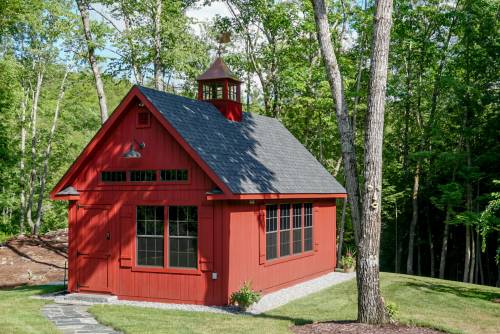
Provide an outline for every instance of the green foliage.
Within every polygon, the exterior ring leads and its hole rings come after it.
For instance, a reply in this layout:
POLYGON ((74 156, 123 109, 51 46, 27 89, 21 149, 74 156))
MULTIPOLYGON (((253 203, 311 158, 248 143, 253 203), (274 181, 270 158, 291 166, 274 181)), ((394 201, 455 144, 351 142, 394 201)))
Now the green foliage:
MULTIPOLYGON (((381 265, 384 270, 400 270, 407 251, 408 225, 412 218, 412 190, 417 162, 420 167, 417 243, 421 251, 423 274, 430 274, 430 240, 436 257, 441 248, 443 227, 446 223, 453 238, 449 240, 454 256, 447 261, 459 263, 453 270, 463 271, 463 225, 470 225, 478 235, 484 252, 482 265, 492 285, 498 272, 492 259, 494 250, 500 255, 498 211, 498 190, 500 151, 500 122, 498 84, 499 62, 498 52, 499 38, 498 2, 491 0, 472 0, 444 3, 432 0, 417 3, 399 2, 394 4, 385 121, 382 214, 381 265)), ((20 233, 20 193, 28 190, 31 166, 36 166, 39 178, 61 79, 66 67, 70 68, 60 117, 54 137, 46 188, 42 196, 42 231, 64 227, 67 220, 65 204, 48 200, 48 193, 100 127, 98 100, 85 53, 86 45, 74 0, 9 0, 0 2, 0 173, 0 233, 11 235, 20 233), (31 111, 37 74, 43 75, 37 123, 36 157, 31 158, 31 111), (26 153, 21 157, 21 126, 27 130, 26 153), (26 104, 26 120, 21 122, 23 100, 26 104), (23 157, 25 164, 24 173, 19 168, 23 157)), ((193 97, 196 90, 194 78, 206 68, 218 47, 215 36, 222 31, 231 31, 232 41, 224 47, 223 56, 232 69, 242 80, 242 99, 244 110, 277 117, 331 173, 335 173, 340 156, 340 143, 331 95, 318 46, 313 12, 309 1, 230 0, 226 2, 238 15, 215 18, 213 24, 200 24, 188 14, 192 8, 210 3, 187 0, 163 1, 160 33, 162 47, 160 63, 167 91, 193 97)), ((103 0, 89 3, 93 40, 103 77, 109 110, 113 110, 133 83, 151 85, 154 59, 154 21, 156 0, 134 1, 103 0)), ((362 152, 368 89, 369 61, 374 2, 329 2, 332 37, 345 87, 345 98, 355 130, 356 152, 362 152)), ((354 241, 348 206, 344 242, 351 246, 354 241)), ((39 179, 34 182, 34 201, 39 200, 39 179)), ((362 160, 358 159, 358 173, 363 176, 362 160)), ((342 183, 344 176, 341 167, 336 177, 342 183)))
POLYGON ((397 304, 393 302, 388 302, 390 303, 385 304, 385 309, 388 317, 391 322, 395 322, 398 317, 400 313, 399 308, 397 304))
POLYGON ((346 251, 345 255, 343 255, 340 262, 344 269, 353 269, 356 265, 356 256, 355 258, 356 253, 354 249, 348 246, 346 246, 346 251))
POLYGON ((251 282, 245 281, 243 285, 239 290, 232 293, 230 299, 230 303, 237 306, 242 310, 245 311, 253 304, 260 300, 260 293, 253 290, 251 286, 251 282))

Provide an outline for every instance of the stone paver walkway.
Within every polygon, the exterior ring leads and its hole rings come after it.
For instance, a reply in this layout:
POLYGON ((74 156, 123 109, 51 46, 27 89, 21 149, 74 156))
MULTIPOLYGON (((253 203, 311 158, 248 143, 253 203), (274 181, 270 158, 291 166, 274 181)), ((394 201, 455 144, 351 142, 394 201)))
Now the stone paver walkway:
POLYGON ((111 328, 98 323, 94 317, 86 311, 89 306, 78 305, 56 304, 50 304, 43 307, 42 312, 48 319, 52 321, 61 332, 65 334, 89 333, 96 334, 118 334, 120 333, 111 328))

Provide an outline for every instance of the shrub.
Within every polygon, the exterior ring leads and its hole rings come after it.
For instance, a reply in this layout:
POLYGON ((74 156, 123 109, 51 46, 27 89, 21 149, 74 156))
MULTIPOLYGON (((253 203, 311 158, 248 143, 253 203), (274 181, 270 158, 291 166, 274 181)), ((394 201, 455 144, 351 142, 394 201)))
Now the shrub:
POLYGON ((251 287, 251 282, 246 281, 240 290, 233 292, 230 299, 231 304, 238 306, 243 311, 247 310, 249 306, 259 301, 261 296, 258 292, 254 291, 251 287))
POLYGON ((395 322, 399 314, 399 308, 396 303, 392 302, 385 304, 385 309, 388 317, 391 322, 395 322))

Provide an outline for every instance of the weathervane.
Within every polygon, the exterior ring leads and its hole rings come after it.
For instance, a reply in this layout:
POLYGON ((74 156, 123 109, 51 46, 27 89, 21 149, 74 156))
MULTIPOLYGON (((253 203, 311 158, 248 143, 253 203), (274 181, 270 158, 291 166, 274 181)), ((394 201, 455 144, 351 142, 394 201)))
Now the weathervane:
POLYGON ((217 53, 217 54, 219 58, 224 51, 224 44, 226 44, 230 42, 231 34, 230 32, 223 32, 218 35, 217 40, 219 44, 218 46, 217 53))

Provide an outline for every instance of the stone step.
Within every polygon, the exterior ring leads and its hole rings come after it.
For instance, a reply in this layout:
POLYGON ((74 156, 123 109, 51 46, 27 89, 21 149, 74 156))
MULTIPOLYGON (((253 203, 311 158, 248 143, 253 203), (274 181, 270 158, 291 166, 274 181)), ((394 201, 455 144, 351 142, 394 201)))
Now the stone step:
POLYGON ((70 303, 74 302, 81 303, 109 303, 117 300, 117 296, 104 294, 80 293, 73 293, 55 297, 55 301, 58 303, 70 303))

